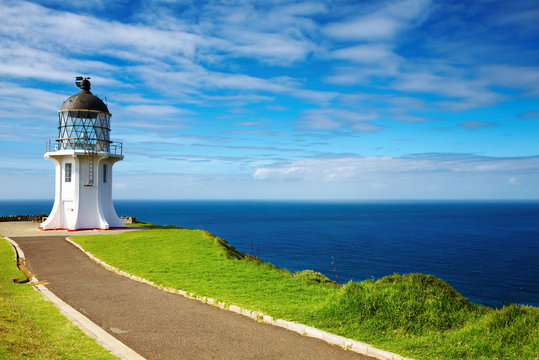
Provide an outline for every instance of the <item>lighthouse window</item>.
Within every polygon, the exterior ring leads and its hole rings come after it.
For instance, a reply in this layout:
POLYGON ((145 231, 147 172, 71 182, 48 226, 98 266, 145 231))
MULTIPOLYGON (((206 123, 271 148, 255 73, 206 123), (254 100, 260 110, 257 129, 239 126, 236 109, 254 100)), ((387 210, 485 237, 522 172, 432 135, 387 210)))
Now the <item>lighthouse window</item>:
POLYGON ((103 164, 103 182, 106 183, 107 181, 107 164, 103 164))
POLYGON ((66 163, 65 166, 65 182, 71 182, 72 172, 72 164, 70 163, 66 163))

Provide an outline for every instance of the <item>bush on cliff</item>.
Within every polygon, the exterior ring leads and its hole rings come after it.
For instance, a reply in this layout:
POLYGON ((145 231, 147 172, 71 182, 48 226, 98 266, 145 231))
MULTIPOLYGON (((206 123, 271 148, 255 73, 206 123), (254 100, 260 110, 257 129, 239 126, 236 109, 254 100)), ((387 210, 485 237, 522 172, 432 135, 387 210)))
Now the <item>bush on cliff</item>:
POLYGON ((320 283, 332 283, 332 282, 329 278, 322 274, 323 273, 312 271, 314 270, 306 269, 308 270, 299 271, 295 273, 295 275, 298 279, 302 279, 310 281, 312 281, 320 283))
POLYGON ((447 284, 434 276, 421 274, 409 274, 403 276, 396 274, 381 279, 377 281, 367 280, 360 283, 351 282, 346 285, 342 294, 326 305, 319 313, 325 318, 333 320, 334 324, 356 324, 361 323, 365 329, 375 325, 380 332, 390 334, 422 335, 434 331, 446 331, 463 325, 473 314, 478 315, 482 312, 480 307, 469 302, 447 284))

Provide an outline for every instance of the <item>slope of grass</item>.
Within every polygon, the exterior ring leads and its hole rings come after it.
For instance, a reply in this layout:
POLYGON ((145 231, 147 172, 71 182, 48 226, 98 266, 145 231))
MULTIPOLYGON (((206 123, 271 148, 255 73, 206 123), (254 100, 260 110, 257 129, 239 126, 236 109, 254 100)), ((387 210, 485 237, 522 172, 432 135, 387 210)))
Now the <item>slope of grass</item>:
POLYGON ((422 274, 394 275, 375 281, 353 282, 340 286, 325 280, 323 275, 307 271, 295 275, 237 251, 223 240, 204 231, 168 227, 164 229, 152 225, 152 229, 115 235, 77 237, 73 239, 97 257, 114 266, 162 285, 184 290, 269 314, 275 317, 303 323, 341 335, 370 343, 378 347, 418 359, 537 359, 539 352, 539 309, 512 305, 497 310, 472 304, 444 282, 436 277, 422 274))
POLYGON ((0 243, 0 359, 118 359, 97 344, 95 340, 88 337, 60 313, 58 309, 44 299, 29 283, 23 284, 16 284, 11 279, 24 279, 24 275, 17 269, 13 249, 7 241, 1 238, 0 243))
POLYGON ((96 256, 108 263, 133 274, 144 277, 162 285, 190 291, 196 294, 206 296, 255 310, 274 314, 279 317, 290 319, 292 315, 318 305, 338 288, 333 284, 320 285, 314 281, 302 281, 293 277, 288 271, 278 269, 269 263, 247 258, 221 239, 199 230, 177 229, 156 229, 132 232, 115 235, 78 236, 71 238, 96 256))

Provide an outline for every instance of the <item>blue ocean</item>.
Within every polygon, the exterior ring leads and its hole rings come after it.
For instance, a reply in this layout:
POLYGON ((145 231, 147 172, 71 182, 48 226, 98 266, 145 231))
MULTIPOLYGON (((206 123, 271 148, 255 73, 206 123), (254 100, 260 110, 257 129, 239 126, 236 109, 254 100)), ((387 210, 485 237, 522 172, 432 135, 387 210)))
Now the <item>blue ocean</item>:
MULTIPOLYGON (((432 274, 444 280, 473 302, 490 306, 512 303, 539 306, 539 202, 366 202, 358 203, 239 201, 152 201, 115 200, 115 209, 120 216, 134 216, 140 220, 162 225, 169 224, 191 228, 204 229, 221 237, 243 252, 252 254, 279 267, 294 271, 309 269, 321 272, 340 283, 376 279, 395 273, 403 274, 417 272, 432 274)), ((52 207, 52 201, 0 201, 0 215, 48 213, 52 207)))

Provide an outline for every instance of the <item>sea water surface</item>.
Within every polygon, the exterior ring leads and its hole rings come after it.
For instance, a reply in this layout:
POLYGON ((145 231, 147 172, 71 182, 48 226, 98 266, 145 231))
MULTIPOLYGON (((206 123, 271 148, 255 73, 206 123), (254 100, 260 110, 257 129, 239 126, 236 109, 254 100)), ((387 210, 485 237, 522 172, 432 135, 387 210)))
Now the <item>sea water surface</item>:
MULTIPOLYGON (((169 224, 190 228, 204 229, 226 240, 242 252, 253 254, 279 267, 294 271, 313 269, 340 283, 380 278, 387 275, 421 272, 440 277, 473 302, 491 306, 513 303, 539 306, 539 202, 400 202, 373 202, 351 203, 312 202, 246 201, 155 201, 115 200, 115 209, 120 216, 135 216, 137 219, 161 225, 169 224)), ((0 215, 48 213, 52 207, 52 201, 0 201, 0 215)))

